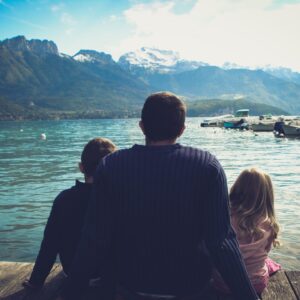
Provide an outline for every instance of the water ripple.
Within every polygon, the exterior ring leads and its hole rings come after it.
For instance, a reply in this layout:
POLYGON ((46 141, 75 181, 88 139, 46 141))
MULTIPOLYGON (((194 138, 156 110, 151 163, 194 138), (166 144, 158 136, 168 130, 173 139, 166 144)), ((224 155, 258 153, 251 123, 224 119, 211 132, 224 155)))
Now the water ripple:
MULTIPOLYGON (((138 118, 127 120, 97 120, 14 122, 1 122, 0 133, 0 216, 0 260, 26 261, 35 259, 43 233, 45 223, 49 214, 53 200, 61 190, 68 188, 74 184, 75 179, 83 179, 77 167, 82 149, 85 144, 89 139, 99 136, 110 138, 119 148, 125 148, 137 143, 143 143, 143 136, 138 127, 138 118), (40 133, 46 133, 47 140, 39 140, 40 133)), ((300 199, 300 161, 299 157, 300 140, 290 139, 277 139, 270 133, 260 133, 256 135, 251 132, 245 132, 226 130, 218 128, 200 128, 200 118, 187 119, 185 134, 179 139, 182 144, 198 147, 209 151, 216 155, 224 167, 230 187, 240 172, 245 168, 255 166, 262 169, 271 175, 275 190, 277 216, 281 226, 280 238, 282 246, 272 252, 271 256, 290 269, 300 269, 300 245, 299 241, 300 217, 299 203, 300 199)))

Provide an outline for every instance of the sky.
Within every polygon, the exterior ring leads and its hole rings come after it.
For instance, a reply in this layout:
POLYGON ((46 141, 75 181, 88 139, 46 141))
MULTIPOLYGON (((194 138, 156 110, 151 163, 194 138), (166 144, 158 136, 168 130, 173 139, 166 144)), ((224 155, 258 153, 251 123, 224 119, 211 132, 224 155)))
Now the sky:
POLYGON ((0 40, 24 34, 28 40, 33 38, 53 40, 57 45, 60 52, 73 55, 81 49, 91 49, 108 53, 116 60, 124 53, 144 47, 153 47, 161 49, 177 51, 183 59, 196 60, 219 66, 227 62, 254 68, 268 65, 276 67, 280 66, 290 68, 296 71, 300 71, 300 0, 159 0, 155 1, 145 0, 59 0, 55 1, 45 0, 0 0, 0 40))

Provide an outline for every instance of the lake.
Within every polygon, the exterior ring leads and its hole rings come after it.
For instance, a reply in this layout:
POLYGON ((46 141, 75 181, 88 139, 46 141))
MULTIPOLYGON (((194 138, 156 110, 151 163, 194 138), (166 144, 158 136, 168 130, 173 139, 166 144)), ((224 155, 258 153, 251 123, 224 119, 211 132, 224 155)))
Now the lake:
MULTIPOLYGON (((136 143, 143 144, 144 138, 138 126, 138 119, 123 119, 105 120, 30 121, 18 122, 0 122, 0 257, 0 261, 34 261, 38 252, 43 233, 44 226, 49 214, 53 200, 60 191, 73 185, 76 179, 83 179, 77 167, 83 147, 89 139, 100 136, 110 138, 120 148, 126 148, 136 143), (46 133, 47 140, 40 140, 40 133, 46 133)), ((254 134, 250 131, 235 131, 218 128, 200 128, 201 118, 188 118, 186 131, 179 141, 182 145, 189 145, 208 150, 217 156, 226 171, 229 188, 242 170, 253 166, 258 167, 271 175, 275 190, 275 202, 277 217, 281 226, 280 240, 282 244, 280 248, 272 251, 271 257, 283 265, 287 269, 300 270, 300 208, 300 139, 276 139, 271 132, 254 134)))

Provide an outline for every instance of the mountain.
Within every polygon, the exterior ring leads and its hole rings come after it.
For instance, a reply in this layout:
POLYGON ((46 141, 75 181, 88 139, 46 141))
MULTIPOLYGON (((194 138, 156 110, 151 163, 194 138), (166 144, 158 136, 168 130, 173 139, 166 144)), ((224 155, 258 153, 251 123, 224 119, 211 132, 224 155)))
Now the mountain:
POLYGON ((297 77, 298 73, 294 74, 286 72, 284 77, 282 70, 280 77, 278 70, 276 74, 270 70, 266 71, 262 70, 251 70, 239 67, 237 65, 226 63, 222 68, 214 66, 210 66, 202 62, 190 62, 180 60, 179 56, 170 51, 161 51, 154 49, 143 48, 135 52, 128 53, 120 57, 119 64, 126 70, 131 72, 150 86, 157 90, 168 90, 191 99, 196 98, 209 99, 213 98, 222 99, 228 99, 243 98, 258 103, 263 103, 279 107, 293 114, 300 113, 300 83, 298 84, 297 77), (182 62, 187 66, 184 71, 177 68, 182 62))
POLYGON ((1 96, 13 103, 32 110, 39 108, 51 110, 85 110, 120 111, 140 107, 141 103, 149 92, 149 88, 143 82, 124 70, 106 54, 83 50, 79 52, 75 59, 69 56, 60 54, 55 44, 50 41, 27 40, 23 37, 18 37, 0 42, 0 92, 1 96), (93 57, 93 60, 75 60, 82 55, 93 57))
POLYGON ((277 78, 260 70, 255 71, 243 69, 238 69, 224 70, 218 67, 206 66, 194 70, 175 74, 151 74, 146 77, 146 81, 149 85, 154 86, 159 90, 170 90, 178 94, 191 98, 199 97, 204 99, 213 98, 226 99, 243 98, 250 99, 254 102, 263 103, 279 107, 293 113, 300 113, 300 85, 277 78))
MULTIPOLYGON (((139 116, 141 107, 145 98, 149 93, 161 90, 171 91, 183 97, 188 101, 192 101, 208 99, 217 99, 226 100, 243 99, 250 102, 254 105, 265 104, 280 108, 294 115, 300 113, 300 84, 298 84, 298 73, 283 69, 277 70, 250 70, 227 64, 222 68, 211 66, 199 61, 190 61, 181 59, 178 53, 171 51, 145 47, 135 52, 129 52, 120 57, 118 62, 114 61, 111 55, 106 53, 92 50, 81 50, 72 56, 60 53, 55 43, 47 40, 27 40, 23 35, 14 38, 0 41, 0 119, 37 118, 74 118, 78 117, 83 118, 139 116)), ((218 102, 219 107, 224 107, 218 102)))
POLYGON ((233 114, 239 109, 246 108, 250 110, 250 115, 256 116, 266 114, 271 114, 279 116, 280 115, 289 115, 285 110, 269 105, 260 103, 256 103, 248 100, 243 99, 239 100, 231 100, 211 99, 208 100, 203 100, 191 101, 187 102, 187 112, 188 116, 192 117, 203 116, 201 117, 211 116, 215 116, 229 114, 233 114))
POLYGON ((294 71, 288 68, 280 67, 266 67, 262 68, 262 70, 267 73, 278 78, 293 82, 297 84, 300 84, 300 73, 294 71))
POLYGON ((129 52, 125 54, 120 57, 118 62, 121 67, 126 70, 131 72, 136 75, 142 75, 144 72, 152 74, 153 73, 178 73, 182 72, 196 69, 201 66, 208 65, 204 63, 196 61, 190 61, 181 59, 178 53, 170 50, 160 50, 155 48, 143 47, 138 50, 133 52, 129 52))
POLYGON ((12 51, 29 51, 36 54, 41 55, 43 56, 48 54, 59 55, 58 49, 55 43, 51 41, 45 40, 42 41, 37 39, 28 40, 23 36, 18 36, 16 37, 11 39, 7 39, 1 42, 0 45, 12 51))
POLYGON ((105 65, 116 65, 114 60, 113 60, 111 55, 103 52, 98 52, 94 50, 81 50, 73 56, 73 59, 80 62, 86 62, 99 63, 105 65))

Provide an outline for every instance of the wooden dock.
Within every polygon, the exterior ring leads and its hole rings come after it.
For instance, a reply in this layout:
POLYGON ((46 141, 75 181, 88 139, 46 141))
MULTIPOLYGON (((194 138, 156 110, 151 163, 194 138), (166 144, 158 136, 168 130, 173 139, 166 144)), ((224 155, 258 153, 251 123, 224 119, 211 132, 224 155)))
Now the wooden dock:
MULTIPOLYGON (((0 262, 0 300, 55 300, 59 293, 60 288, 65 277, 61 271, 61 266, 57 263, 53 268, 51 273, 48 277, 44 287, 40 290, 32 292, 27 290, 22 287, 22 282, 27 278, 28 278, 32 270, 33 264, 29 263, 0 262)), ((300 271, 280 271, 271 277, 268 288, 263 292, 262 299, 265 300, 300 300, 300 271)), ((208 300, 230 300, 230 297, 225 297, 215 294, 208 300)), ((96 300, 95 295, 93 291, 90 291, 85 300, 96 300)))

